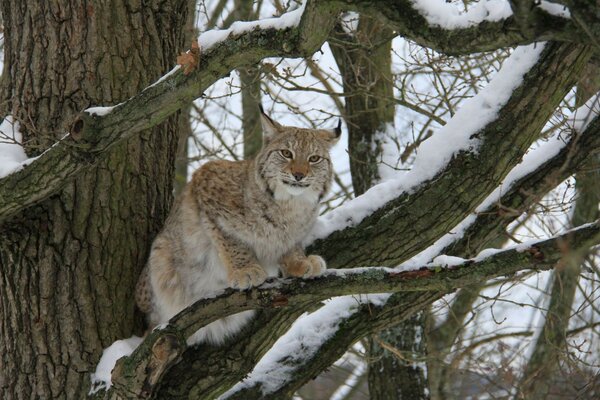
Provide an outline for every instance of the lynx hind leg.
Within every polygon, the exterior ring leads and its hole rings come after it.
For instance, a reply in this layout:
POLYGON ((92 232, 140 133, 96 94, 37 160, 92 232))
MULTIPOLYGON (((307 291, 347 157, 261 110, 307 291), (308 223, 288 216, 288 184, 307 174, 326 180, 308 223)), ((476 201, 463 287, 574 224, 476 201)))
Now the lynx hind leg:
POLYGON ((175 260, 172 254, 172 247, 168 241, 160 237, 155 240, 147 266, 148 270, 148 281, 152 294, 152 308, 149 314, 150 323, 154 325, 165 322, 180 311, 186 306, 184 287, 180 273, 176 269, 175 260))
POLYGON ((148 314, 152 311, 152 290, 148 273, 148 268, 149 267, 145 266, 142 271, 136 285, 135 294, 135 301, 137 306, 143 313, 148 314))
POLYGON ((326 263, 322 257, 315 255, 306 256, 301 248, 297 247, 283 257, 282 256, 281 263, 282 271, 284 276, 298 277, 302 277, 304 278, 317 276, 323 273, 326 269, 326 263))

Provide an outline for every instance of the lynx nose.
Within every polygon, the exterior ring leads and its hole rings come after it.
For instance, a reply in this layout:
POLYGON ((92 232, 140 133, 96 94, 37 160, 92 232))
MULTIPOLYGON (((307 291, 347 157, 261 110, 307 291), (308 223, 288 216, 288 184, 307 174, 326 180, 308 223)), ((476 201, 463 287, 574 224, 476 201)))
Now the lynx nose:
POLYGON ((303 173, 299 172, 295 172, 291 175, 293 175, 296 181, 298 181, 302 180, 305 176, 303 173))

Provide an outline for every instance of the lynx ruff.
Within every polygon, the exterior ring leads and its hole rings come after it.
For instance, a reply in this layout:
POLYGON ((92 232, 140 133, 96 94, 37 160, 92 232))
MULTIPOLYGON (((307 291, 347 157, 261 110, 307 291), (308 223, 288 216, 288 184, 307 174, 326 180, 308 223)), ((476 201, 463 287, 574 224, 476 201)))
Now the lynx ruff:
MULTIPOLYGON (((310 129, 282 126, 265 115, 261 109, 261 119, 264 135, 263 147, 254 160, 240 161, 210 161, 196 171, 172 210, 163 229, 153 243, 149 260, 141 275, 136 288, 136 301, 140 309, 147 314, 150 328, 166 321, 198 299, 209 297, 227 287, 244 289, 261 284, 268 277, 278 276, 280 269, 284 277, 309 277, 318 275, 327 268, 321 256, 304 254, 301 243, 313 226, 318 213, 319 202, 329 189, 332 176, 332 165, 328 151, 339 139, 341 132, 340 126, 331 130, 310 129)), ((220 344, 243 327, 253 315, 254 311, 247 311, 220 319, 200 329, 188 339, 188 345, 203 342, 220 344)))

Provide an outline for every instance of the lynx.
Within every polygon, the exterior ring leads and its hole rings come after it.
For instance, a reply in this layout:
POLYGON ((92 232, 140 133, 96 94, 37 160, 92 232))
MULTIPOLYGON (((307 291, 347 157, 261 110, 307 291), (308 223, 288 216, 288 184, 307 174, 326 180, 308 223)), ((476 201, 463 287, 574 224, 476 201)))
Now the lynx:
MULTIPOLYGON (((263 283, 267 277, 277 276, 281 272, 284 277, 311 277, 321 274, 326 268, 326 262, 318 255, 305 255, 301 243, 313 226, 318 213, 319 203, 329 188, 332 176, 332 165, 328 151, 338 140, 341 132, 340 125, 333 130, 307 129, 283 126, 269 118, 260 108, 263 131, 263 147, 254 160, 238 161, 210 161, 197 170, 177 201, 162 230, 154 240, 148 262, 141 275, 136 288, 136 301, 140 309, 147 314, 150 327, 166 321, 198 299, 208 297, 228 287, 242 290, 263 283)), ((219 344, 240 330, 252 316, 255 311, 246 311, 216 321, 199 330, 188 340, 189 345, 204 342, 219 344)))

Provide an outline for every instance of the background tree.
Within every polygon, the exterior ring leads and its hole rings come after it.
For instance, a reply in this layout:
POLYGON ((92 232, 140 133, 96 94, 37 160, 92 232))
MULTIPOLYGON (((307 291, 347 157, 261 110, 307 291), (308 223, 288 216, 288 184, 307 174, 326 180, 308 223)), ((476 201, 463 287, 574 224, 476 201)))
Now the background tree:
MULTIPOLYGON (((593 100, 577 112, 587 120, 574 129, 560 113, 572 113, 571 90, 596 50, 599 27, 590 1, 565 2, 572 17, 558 16, 552 7, 519 0, 492 11, 480 2, 465 16, 443 17, 453 10, 402 1, 336 3, 323 0, 287 5, 290 14, 272 24, 232 24, 235 20, 269 16, 273 9, 257 4, 219 2, 200 4, 207 26, 232 27, 229 35, 200 35, 200 51, 187 55, 188 62, 151 87, 147 86, 171 69, 181 48, 189 2, 91 4, 86 7, 68 2, 50 5, 2 3, 6 50, 2 91, 6 113, 18 121, 28 155, 40 157, 0 180, 1 343, 5 347, 0 366, 1 397, 84 397, 89 391, 89 375, 105 346, 140 329, 130 294, 151 242, 169 209, 176 153, 196 162, 208 156, 237 158, 250 155, 256 132, 251 123, 256 111, 257 83, 261 78, 265 97, 290 108, 309 126, 333 126, 328 117, 342 115, 348 124, 351 180, 357 196, 383 177, 382 185, 326 215, 313 239, 310 250, 325 255, 331 268, 382 266, 423 266, 441 253, 471 258, 484 248, 517 234, 515 229, 540 214, 540 198, 585 166, 598 146, 599 121, 593 100), (189 143, 176 144, 175 119, 163 122, 200 95, 204 98, 193 106, 196 131, 189 143), (498 80, 481 89, 504 56, 503 52, 473 56, 466 55, 541 41, 552 42, 516 52, 498 80), (318 109, 288 94, 297 91, 330 95, 328 108, 318 109), (401 36, 429 49, 400 54, 395 47, 389 61, 391 36, 401 36), (327 40, 341 75, 326 69, 315 53, 327 40), (391 103, 413 112, 414 123, 407 126, 394 119, 391 103), (414 77, 428 72, 437 95, 429 96, 414 77), (394 70, 393 59, 407 55, 418 61, 401 71, 394 70), (540 158, 526 169, 516 167, 528 151, 540 158), (241 110, 227 95, 242 90, 241 110), (239 83, 235 78, 215 83, 235 70, 241 71, 239 83), (400 179, 389 170, 409 168, 413 170, 400 179), (113 109, 83 109, 92 105, 116 105, 113 109), (501 185, 503 191, 485 202, 486 197, 501 185), (467 146, 461 146, 461 133, 469 132, 467 146), (468 106, 459 104, 463 97, 474 97, 468 106), (315 84, 297 83, 310 76, 315 84), (442 54, 465 55, 457 60, 442 54)), ((405 326, 422 327, 426 311, 445 295, 461 287, 450 308, 452 315, 432 316, 427 362, 433 395, 452 397, 451 366, 472 367, 478 342, 468 343, 467 317, 487 296, 485 280, 562 265, 574 254, 599 244, 598 222, 537 243, 443 269, 443 263, 455 264, 458 259, 436 258, 437 268, 404 272, 374 269, 346 274, 331 273, 307 283, 291 282, 241 293, 230 291, 215 299, 200 301, 173 319, 165 329, 151 333, 131 356, 120 360, 112 374, 113 388, 95 393, 97 397, 215 398, 289 398, 303 385, 340 358, 358 340, 412 318, 405 326), (213 320, 246 309, 258 309, 257 319, 225 347, 185 347, 185 336, 213 320), (386 292, 395 294, 336 298, 323 305, 329 297, 386 292), (283 338, 285 352, 274 342, 300 320, 283 338), (249 379, 230 389, 254 369, 249 379)), ((334 192, 324 208, 329 211, 353 195, 346 175, 339 169, 334 192)), ((416 339, 403 348, 382 334, 377 342, 391 354, 413 361, 416 339)), ((277 15, 287 8, 275 1, 277 15)), ((592 288, 597 279, 594 272, 588 278, 592 288)))

